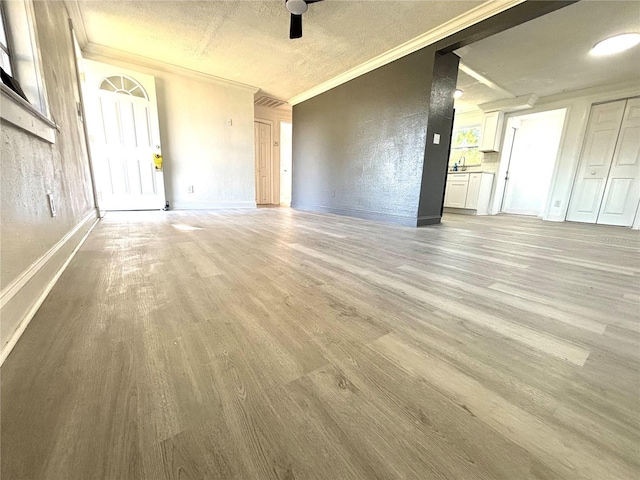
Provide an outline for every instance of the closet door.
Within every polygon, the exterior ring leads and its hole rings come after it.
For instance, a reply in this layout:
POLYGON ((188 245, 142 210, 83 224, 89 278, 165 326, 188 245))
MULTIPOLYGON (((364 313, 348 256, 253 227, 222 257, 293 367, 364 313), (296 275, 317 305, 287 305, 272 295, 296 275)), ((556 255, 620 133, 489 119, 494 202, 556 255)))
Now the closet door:
POLYGON ((628 100, 624 113, 617 142, 606 185, 597 223, 602 224, 625 226, 632 226, 640 198, 640 98, 628 100))
POLYGON ((598 217, 609 172, 616 149, 616 144, 625 109, 626 100, 597 105, 592 107, 579 168, 567 215, 567 220, 580 222, 595 223, 598 217))

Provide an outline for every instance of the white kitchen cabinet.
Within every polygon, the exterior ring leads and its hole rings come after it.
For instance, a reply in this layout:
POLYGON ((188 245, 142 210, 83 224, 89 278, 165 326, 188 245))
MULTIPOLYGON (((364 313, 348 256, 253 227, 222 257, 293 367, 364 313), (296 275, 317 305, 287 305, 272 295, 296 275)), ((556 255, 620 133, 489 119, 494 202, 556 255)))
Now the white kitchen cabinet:
POLYGON ((474 173, 449 173, 447 177, 445 195, 444 206, 449 212, 482 215, 488 214, 494 175, 491 173, 478 172, 474 173))
POLYGON ((465 208, 469 178, 469 174, 451 174, 447 177, 444 206, 454 208, 465 208))
POLYGON ((465 203, 464 208, 471 209, 477 209, 478 205, 478 197, 480 190, 482 174, 480 173, 469 174, 469 180, 466 199, 465 203))
POLYGON ((499 152, 501 145, 501 136, 504 118, 504 113, 499 111, 495 111, 493 112, 489 112, 484 114, 483 118, 480 145, 479 150, 482 152, 499 152))

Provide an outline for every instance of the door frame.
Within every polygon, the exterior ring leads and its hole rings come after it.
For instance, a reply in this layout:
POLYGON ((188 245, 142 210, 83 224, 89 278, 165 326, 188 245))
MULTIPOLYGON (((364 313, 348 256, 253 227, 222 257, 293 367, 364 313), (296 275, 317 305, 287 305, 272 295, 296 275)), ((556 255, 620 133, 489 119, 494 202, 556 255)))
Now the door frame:
MULTIPOLYGON (((550 192, 551 194, 554 179, 560 158, 567 126, 569 119, 569 107, 559 107, 541 111, 528 113, 522 112, 518 112, 508 118, 505 124, 506 137, 510 137, 511 140, 505 170, 501 169, 502 165, 503 157, 501 157, 499 172, 504 172, 501 184, 501 191, 499 208, 498 213, 502 213, 525 216, 535 216, 539 218, 543 218, 548 207, 550 192), (510 172, 513 160, 513 151, 519 131, 521 130, 521 122, 529 117, 552 113, 553 112, 563 112, 562 126, 559 139, 558 145, 553 163, 552 173, 547 188, 547 196, 545 200, 543 209, 537 212, 531 211, 527 213, 518 213, 505 210, 505 205, 510 177, 510 172), (512 131, 507 130, 510 125, 512 131)), ((496 200, 498 197, 498 189, 496 189, 496 200)), ((507 143, 505 139, 503 150, 507 143)))
POLYGON ((106 212, 100 208, 98 192, 96 180, 94 163, 91 150, 87 121, 87 110, 85 105, 83 79, 84 72, 81 73, 80 66, 83 59, 82 52, 73 25, 73 21, 69 18, 69 24, 71 41, 71 45, 74 61, 74 68, 79 98, 78 113, 82 115, 82 128, 84 141, 88 162, 94 205, 99 218, 103 218, 106 212))
POLYGON ((289 187, 289 198, 290 200, 288 204, 281 202, 282 194, 282 174, 281 176, 282 168, 282 124, 285 123, 290 124, 293 128, 293 123, 291 119, 287 120, 283 120, 282 118, 278 118, 278 130, 279 136, 278 140, 279 144, 279 149, 278 174, 279 178, 278 185, 279 183, 278 200, 278 204, 281 206, 285 206, 290 207, 291 203, 291 199, 293 183, 293 130, 292 128, 291 147, 291 164, 289 168, 289 176, 291 181, 289 187))
MULTIPOLYGON (((271 173, 270 178, 271 201, 268 205, 279 204, 279 191, 278 194, 278 201, 274 203, 274 174, 275 176, 274 167, 274 121, 259 117, 255 117, 254 122, 266 124, 270 125, 270 149, 271 153, 270 158, 270 169, 271 173)), ((256 204, 259 205, 258 200, 259 169, 256 156, 254 151, 254 179, 256 191, 255 193, 256 199, 256 204)), ((254 143, 255 145, 255 138, 254 143)))
MULTIPOLYGON (((88 119, 97 116, 101 98, 108 98, 111 92, 102 92, 99 86, 103 80, 112 74, 128 77, 140 85, 144 89, 148 107, 148 118, 150 133, 149 139, 151 150, 155 153, 162 155, 163 138, 160 129, 160 109, 158 105, 158 99, 155 75, 126 67, 98 58, 88 57, 83 57, 85 70, 85 80, 82 87, 87 89, 85 99, 90 98, 86 104, 92 108, 87 109, 89 113, 85 119, 89 135, 88 139, 90 148, 96 148, 92 139, 92 132, 89 126, 96 122, 96 118, 88 119), (101 71, 105 68, 114 69, 114 73, 101 71), (93 79, 96 82, 90 83, 93 79), (91 67, 95 64, 95 68, 91 67)), ((167 196, 165 177, 165 166, 158 170, 153 169, 154 180, 160 202, 151 208, 144 207, 140 208, 114 208, 112 204, 105 210, 109 202, 104 198, 101 189, 103 179, 101 175, 100 169, 96 169, 96 188, 99 201, 101 201, 100 211, 166 210, 167 196)), ((99 164, 100 159, 93 155, 92 159, 94 165, 99 164)), ((114 98, 118 98, 114 92, 114 98)))

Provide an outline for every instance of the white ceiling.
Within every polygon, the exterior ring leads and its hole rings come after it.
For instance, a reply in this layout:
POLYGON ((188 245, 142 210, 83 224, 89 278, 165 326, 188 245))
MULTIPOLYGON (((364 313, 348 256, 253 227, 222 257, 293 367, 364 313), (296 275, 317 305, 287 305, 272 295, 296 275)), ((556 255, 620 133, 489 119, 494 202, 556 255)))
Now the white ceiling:
MULTIPOLYGON (((620 33, 640 32, 640 1, 581 1, 557 11, 457 50, 462 62, 506 90, 517 96, 533 93, 541 97, 590 87, 640 79, 640 46, 609 57, 596 57, 589 55, 589 51, 598 41, 620 33)), ((479 104, 507 98, 460 71, 458 85, 465 93, 456 103, 456 110, 461 111, 468 110, 479 104)))
POLYGON ((303 18, 303 39, 289 40, 289 15, 282 0, 264 1, 163 1, 77 0, 89 42, 261 88, 265 94, 286 100, 365 62, 450 20, 485 2, 481 1, 350 1, 328 0, 311 5, 303 18))

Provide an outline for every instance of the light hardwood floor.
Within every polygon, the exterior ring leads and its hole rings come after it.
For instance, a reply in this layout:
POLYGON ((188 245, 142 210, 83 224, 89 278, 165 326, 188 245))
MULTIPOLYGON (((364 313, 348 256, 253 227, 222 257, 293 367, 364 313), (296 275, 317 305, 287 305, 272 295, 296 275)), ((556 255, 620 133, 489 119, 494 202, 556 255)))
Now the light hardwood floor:
POLYGON ((3 480, 182 479, 632 479, 640 473, 640 239, 637 231, 613 227, 549 223, 530 218, 445 216, 443 225, 417 229, 287 209, 260 209, 255 211, 110 213, 92 233, 37 314, 1 370, 1 463, 3 480))

